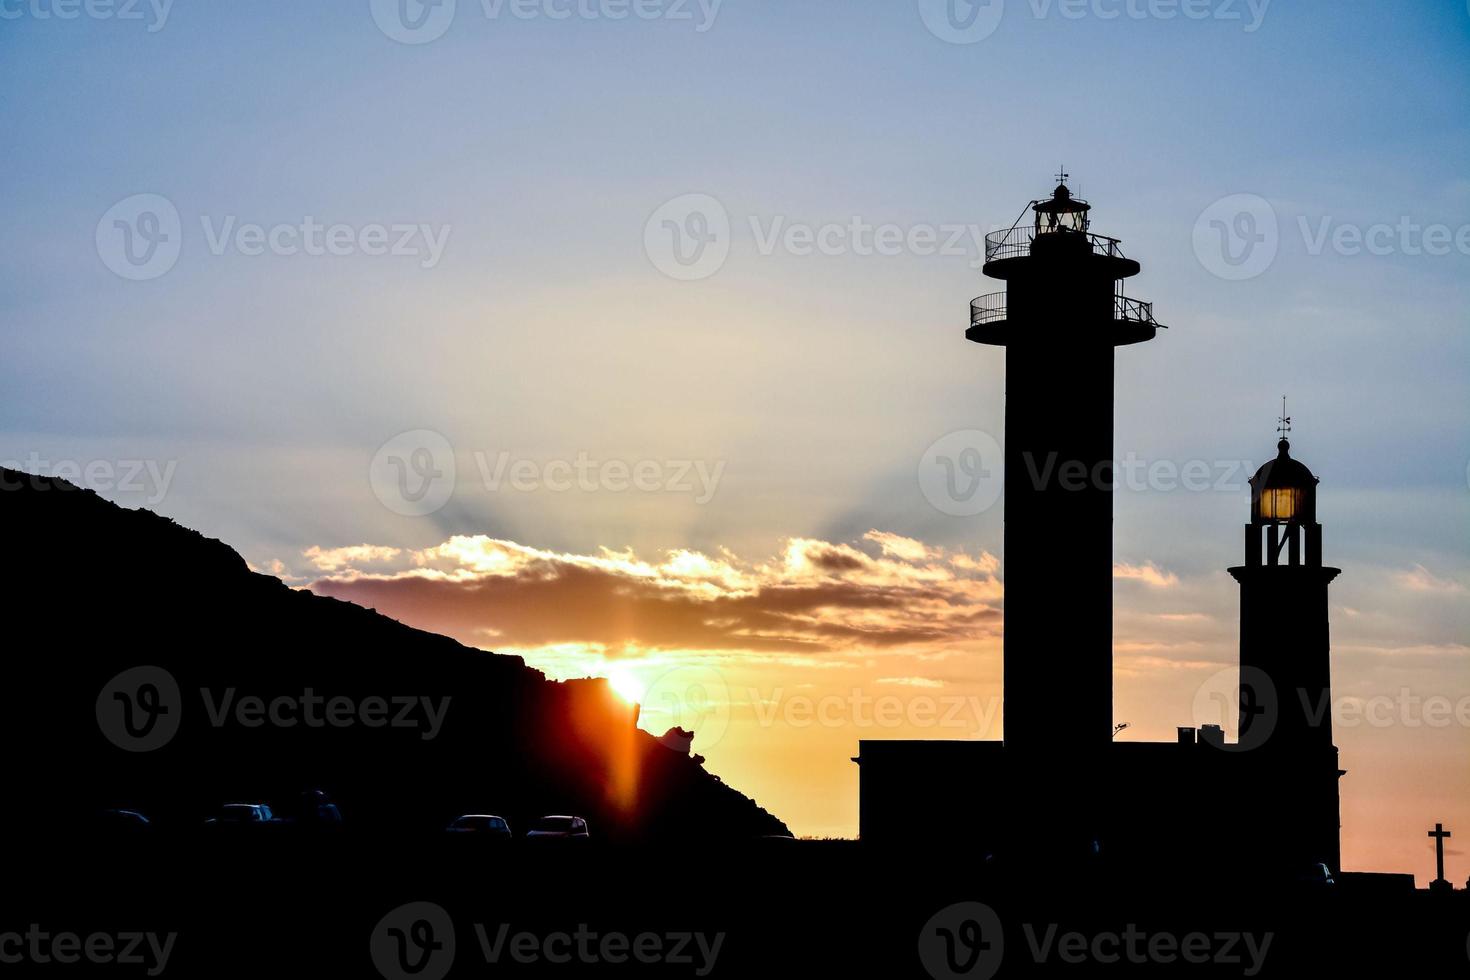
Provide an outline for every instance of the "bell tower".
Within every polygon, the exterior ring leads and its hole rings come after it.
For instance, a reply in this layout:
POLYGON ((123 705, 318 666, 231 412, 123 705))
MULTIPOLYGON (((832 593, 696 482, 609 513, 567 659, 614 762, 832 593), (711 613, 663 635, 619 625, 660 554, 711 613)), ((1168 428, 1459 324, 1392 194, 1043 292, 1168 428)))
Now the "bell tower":
POLYGON ((1245 530, 1245 564, 1228 570, 1241 586, 1240 625, 1240 749, 1251 753, 1260 763, 1260 778, 1254 782, 1270 812, 1262 816, 1276 825, 1270 836, 1289 849, 1281 858, 1296 863, 1323 863, 1340 870, 1338 770, 1338 750, 1333 746, 1328 591, 1341 569, 1323 566, 1323 531, 1317 520, 1317 479, 1304 464, 1290 456, 1291 421, 1283 402, 1277 457, 1262 466, 1251 480, 1251 519, 1245 530))

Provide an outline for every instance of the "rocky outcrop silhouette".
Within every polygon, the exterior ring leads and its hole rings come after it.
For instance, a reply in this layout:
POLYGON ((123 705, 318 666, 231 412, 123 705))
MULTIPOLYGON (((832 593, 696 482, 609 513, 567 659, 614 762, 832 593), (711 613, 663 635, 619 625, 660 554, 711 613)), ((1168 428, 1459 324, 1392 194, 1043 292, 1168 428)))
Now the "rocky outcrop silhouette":
POLYGON ((146 510, 126 510, 59 479, 0 470, 0 521, 7 553, 0 579, 7 609, 0 679, 7 696, 0 724, 10 768, 4 823, 31 831, 66 830, 112 807, 146 812, 158 831, 197 827, 224 802, 264 802, 289 812, 304 793, 325 792, 340 809, 344 826, 369 834, 433 833, 460 813, 498 813, 519 832, 542 813, 586 815, 595 836, 606 840, 744 838, 787 831, 782 822, 702 768, 699 762, 636 727, 636 711, 599 680, 552 682, 518 657, 495 655, 407 626, 354 604, 290 588, 274 577, 255 573, 230 547, 146 510))

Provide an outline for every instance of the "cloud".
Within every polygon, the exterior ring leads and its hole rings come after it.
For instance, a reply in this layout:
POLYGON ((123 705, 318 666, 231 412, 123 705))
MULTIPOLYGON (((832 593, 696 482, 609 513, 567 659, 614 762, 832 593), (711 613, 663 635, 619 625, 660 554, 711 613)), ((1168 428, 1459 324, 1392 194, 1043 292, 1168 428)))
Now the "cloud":
POLYGON ((1151 562, 1146 562, 1141 565, 1133 565, 1125 563, 1115 563, 1113 569, 1113 578, 1124 580, 1136 580, 1155 588, 1171 588, 1179 584, 1179 579, 1175 574, 1163 571, 1151 562))
POLYGON ((305 552, 314 564, 331 573, 311 584, 312 591, 356 602, 411 624, 487 648, 523 650, 573 645, 602 650, 727 651, 772 655, 891 651, 931 652, 999 636, 1001 588, 995 556, 951 551, 883 532, 870 531, 854 544, 792 537, 775 556, 750 561, 725 550, 712 554, 680 549, 647 559, 629 550, 601 548, 594 554, 557 553, 487 536, 456 536, 436 546, 415 551, 369 546, 305 552))
POLYGON ((1401 587, 1410 591, 1446 594, 1462 594, 1467 590, 1462 583, 1453 580, 1441 578, 1435 575, 1422 565, 1416 563, 1410 571, 1396 573, 1396 579, 1401 587))
POLYGON ((886 678, 878 678, 876 683, 881 684, 912 687, 938 689, 945 687, 944 682, 933 679, 921 677, 890 677, 886 678))
MULTIPOLYGON (((402 552, 397 548, 364 544, 333 549, 323 549, 317 546, 306 549, 303 554, 318 571, 335 572, 353 566, 391 562, 402 552)), ((285 568, 278 560, 271 564, 285 568)))

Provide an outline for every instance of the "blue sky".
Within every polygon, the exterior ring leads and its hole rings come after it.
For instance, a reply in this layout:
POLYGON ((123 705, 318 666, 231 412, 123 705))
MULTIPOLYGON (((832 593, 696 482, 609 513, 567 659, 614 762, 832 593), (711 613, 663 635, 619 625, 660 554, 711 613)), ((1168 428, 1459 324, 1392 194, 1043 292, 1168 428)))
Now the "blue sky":
MULTIPOLYGON (((1470 174, 1470 11, 1463 2, 1193 3, 1196 20, 1163 3, 1004 1, 992 34, 964 45, 927 30, 920 2, 750 2, 649 4, 650 18, 587 17, 562 0, 486 15, 480 1, 459 0, 453 22, 431 43, 401 44, 378 27, 371 5, 270 3, 139 5, 140 19, 54 17, 56 0, 0 3, 0 136, 8 163, 1 282, 0 459, 175 465, 166 487, 108 491, 229 541, 253 563, 303 582, 319 572, 301 553, 362 544, 425 550, 458 533, 582 555, 600 548, 775 555, 790 536, 853 543, 872 528, 947 548, 1000 554, 1001 508, 963 519, 928 505, 915 473, 928 445, 956 430, 1002 431, 1001 355, 962 342, 968 299, 992 290, 968 254, 804 254, 759 243, 773 226, 892 225, 904 230, 1007 226, 1065 164, 1096 221, 1145 266, 1129 293, 1154 301, 1169 333, 1118 358, 1117 452, 1151 462, 1261 463, 1272 452, 1279 397, 1290 393, 1297 453, 1322 476, 1328 559, 1348 568, 1334 595, 1357 624, 1334 615, 1345 683, 1396 688, 1382 661, 1407 648, 1441 651, 1412 687, 1468 694, 1466 588, 1470 586, 1470 276, 1470 174), (717 494, 487 490, 477 465, 504 452, 521 459, 700 461, 722 466, 717 494), (399 432, 441 433, 458 463, 459 485, 433 513, 408 517, 382 505, 366 475, 376 452, 399 432), (675 281, 644 247, 651 214, 689 193, 714 198, 730 220, 729 259, 706 279, 675 281), (103 216, 136 194, 162 195, 179 214, 178 262, 158 277, 136 282, 113 273, 97 243, 103 216), (1241 194, 1264 202, 1279 232, 1276 258, 1250 279, 1224 279, 1196 230, 1211 207, 1241 194), (349 228, 355 255, 245 254, 233 238, 215 255, 209 237, 245 224, 298 229, 308 218, 349 228), (373 226, 415 228, 409 256, 365 255, 356 235, 373 226), (1400 224, 1373 255, 1330 238, 1400 224), (1415 226, 1446 229, 1448 254, 1425 254, 1415 226), (430 268, 423 229, 443 240, 430 268)), ((1239 558, 1243 471, 1222 491, 1122 490, 1116 502, 1117 559, 1177 577, 1168 605, 1211 616, 1216 626, 1162 657, 1230 656, 1235 594, 1220 570, 1239 558)), ((1122 583, 1119 637, 1164 605, 1122 583)), ((840 814, 810 818, 810 827, 845 828, 840 814)))

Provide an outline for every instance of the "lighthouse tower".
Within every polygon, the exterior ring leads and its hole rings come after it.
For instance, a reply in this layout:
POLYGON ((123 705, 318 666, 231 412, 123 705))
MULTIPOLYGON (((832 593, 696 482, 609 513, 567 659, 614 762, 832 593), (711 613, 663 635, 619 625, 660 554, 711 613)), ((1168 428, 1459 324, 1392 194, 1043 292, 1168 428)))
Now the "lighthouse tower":
POLYGON ((1088 845, 1101 834, 1092 814, 1112 738, 1112 528, 1114 349, 1153 340, 1159 327, 1150 304, 1125 297, 1121 284, 1141 271, 1139 263, 1124 256, 1119 241, 1091 231, 1089 204, 1072 196, 1063 172, 1050 200, 1033 202, 1011 230, 987 236, 985 276, 1004 281, 1008 289, 973 300, 968 340, 1006 348, 1004 470, 1004 742, 1015 793, 1029 801, 1018 816, 1021 833, 1034 829, 1062 848, 1088 845))
POLYGON ((1329 585, 1341 570, 1323 565, 1322 526, 1317 520, 1317 477, 1290 453, 1291 422, 1283 405, 1277 456, 1260 468, 1251 481, 1251 519, 1245 534, 1245 564, 1228 570, 1240 585, 1240 748, 1260 760, 1253 791, 1259 800, 1271 802, 1261 813, 1273 826, 1260 839, 1280 842, 1282 858, 1294 864, 1321 863, 1340 870, 1339 750, 1333 745, 1328 600, 1329 585))

